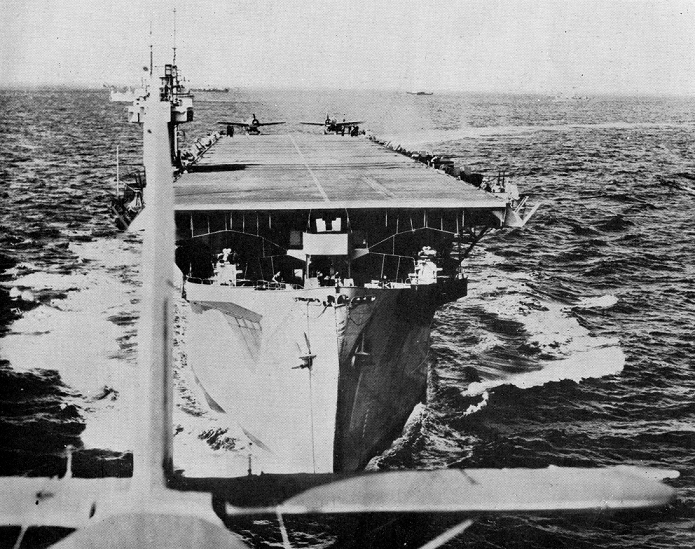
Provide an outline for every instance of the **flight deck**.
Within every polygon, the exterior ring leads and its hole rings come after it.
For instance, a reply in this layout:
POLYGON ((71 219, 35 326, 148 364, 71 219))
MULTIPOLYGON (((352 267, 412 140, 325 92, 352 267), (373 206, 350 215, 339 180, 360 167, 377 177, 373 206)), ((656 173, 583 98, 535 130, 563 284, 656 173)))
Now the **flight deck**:
POLYGON ((430 208, 460 208, 504 211, 506 204, 504 200, 366 138, 294 133, 285 135, 223 136, 179 176, 175 183, 175 207, 177 211, 234 210, 266 210, 430 208))

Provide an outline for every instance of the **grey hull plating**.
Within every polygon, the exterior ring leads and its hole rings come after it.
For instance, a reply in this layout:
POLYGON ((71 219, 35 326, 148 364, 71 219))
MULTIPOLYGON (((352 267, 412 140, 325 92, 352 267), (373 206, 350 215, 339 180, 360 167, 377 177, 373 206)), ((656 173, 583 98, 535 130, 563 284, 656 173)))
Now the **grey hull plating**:
POLYGON ((359 470, 398 436, 412 410, 425 397, 430 325, 438 305, 465 295, 466 281, 461 280, 400 288, 355 288, 267 291, 194 285, 187 286, 192 307, 189 362, 209 404, 230 416, 256 446, 255 468, 267 472, 346 472, 359 470))
POLYGON ((370 459, 387 448, 401 432, 406 421, 416 405, 424 400, 426 394, 430 327, 436 308, 445 302, 466 295, 466 284, 463 280, 445 285, 440 284, 420 286, 398 291, 385 290, 380 305, 363 328, 348 328, 348 335, 341 349, 338 410, 336 422, 335 471, 355 471, 364 467, 370 459))

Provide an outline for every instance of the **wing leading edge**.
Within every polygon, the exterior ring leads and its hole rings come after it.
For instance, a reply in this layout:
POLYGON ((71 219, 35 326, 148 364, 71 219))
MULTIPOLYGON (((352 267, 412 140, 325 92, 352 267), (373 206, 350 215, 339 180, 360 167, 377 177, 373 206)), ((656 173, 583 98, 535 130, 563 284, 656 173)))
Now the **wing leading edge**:
MULTIPOLYGON (((287 500, 278 507, 277 511, 286 514, 385 512, 457 512, 478 513, 591 511, 647 508, 667 505, 675 498, 675 490, 656 479, 677 477, 679 473, 669 470, 623 466, 603 468, 575 468, 551 467, 543 469, 454 469, 427 471, 399 471, 369 474, 314 487, 287 500)), ((231 515, 241 510, 228 506, 231 515)))

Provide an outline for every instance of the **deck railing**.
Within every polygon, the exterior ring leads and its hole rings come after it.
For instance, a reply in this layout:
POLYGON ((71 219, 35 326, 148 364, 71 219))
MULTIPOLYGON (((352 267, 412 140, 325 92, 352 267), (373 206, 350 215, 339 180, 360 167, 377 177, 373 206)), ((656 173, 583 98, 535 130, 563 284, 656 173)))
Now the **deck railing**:
POLYGON ((297 284, 262 280, 237 279, 236 285, 228 282, 221 282, 214 278, 185 277, 185 282, 189 282, 194 284, 226 286, 231 287, 241 287, 264 291, 267 290, 273 291, 286 290, 294 290, 303 289, 303 286, 297 284))

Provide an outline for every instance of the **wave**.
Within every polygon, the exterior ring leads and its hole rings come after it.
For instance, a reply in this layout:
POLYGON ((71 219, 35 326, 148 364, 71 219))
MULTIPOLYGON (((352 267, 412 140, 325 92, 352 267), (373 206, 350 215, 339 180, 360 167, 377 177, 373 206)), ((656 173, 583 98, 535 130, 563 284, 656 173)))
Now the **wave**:
POLYGON ((589 297, 583 298, 579 300, 576 306, 579 308, 595 308, 606 309, 612 307, 617 304, 619 300, 616 296, 612 295, 602 295, 604 296, 593 297, 589 297))
POLYGON ((619 301, 614 295, 570 299, 565 303, 539 294, 535 289, 536 281, 533 276, 523 273, 504 273, 495 267, 488 253, 475 268, 477 282, 471 283, 469 296, 449 314, 449 318, 459 314, 466 323, 461 330, 441 329, 438 334, 443 340, 444 356, 447 349, 466 350, 453 365, 443 366, 452 383, 461 383, 460 390, 463 396, 484 396, 483 400, 468 407, 464 415, 475 413, 487 404, 490 390, 501 385, 513 385, 520 388, 536 387, 553 381, 571 380, 577 382, 589 378, 597 378, 617 374, 624 368, 625 355, 617 339, 595 335, 581 325, 573 313, 573 308, 610 308, 619 301), (465 379, 464 370, 473 363, 479 379, 465 379), (462 338, 470 337, 472 331, 475 339, 462 344, 462 338))
MULTIPOLYGON (((623 369, 625 362, 625 355, 618 345, 617 340, 607 342, 607 346, 594 348, 579 352, 563 360, 553 361, 541 361, 541 370, 510 375, 505 378, 471 383, 464 392, 467 395, 484 395, 487 391, 502 385, 512 385, 518 388, 526 389, 543 385, 550 382, 557 382, 567 380, 578 382, 590 378, 598 378, 617 374, 623 369)), ((466 415, 472 412, 470 408, 466 415)))
POLYGON ((71 245, 71 251, 78 257, 78 263, 89 263, 88 268, 82 271, 67 273, 39 269, 37 265, 21 264, 12 269, 12 286, 29 289, 44 299, 37 307, 25 312, 10 325, 4 338, 0 354, 15 371, 34 371, 57 372, 62 382, 74 391, 64 397, 64 404, 79 410, 87 425, 81 437, 84 447, 120 450, 132 449, 132 413, 134 409, 133 378, 136 374, 135 347, 136 289, 124 274, 136 264, 139 257, 131 246, 118 240, 95 243, 80 243, 71 245))
POLYGON ((465 455, 469 455, 472 447, 472 436, 461 433, 447 425, 445 419, 436 412, 426 405, 421 403, 413 409, 403 429, 401 436, 395 440, 387 450, 381 454, 372 458, 366 467, 368 471, 399 468, 447 468, 454 458, 460 459, 465 455))

